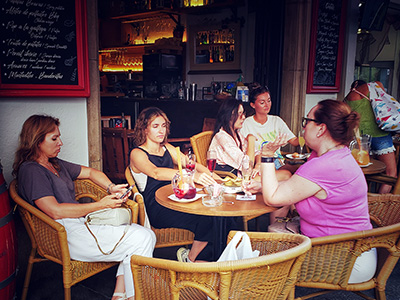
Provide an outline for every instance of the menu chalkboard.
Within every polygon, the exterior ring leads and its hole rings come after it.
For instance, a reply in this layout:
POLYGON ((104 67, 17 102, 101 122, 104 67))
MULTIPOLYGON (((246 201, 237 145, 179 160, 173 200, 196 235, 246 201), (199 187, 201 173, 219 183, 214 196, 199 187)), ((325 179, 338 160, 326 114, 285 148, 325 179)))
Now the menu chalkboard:
POLYGON ((346 1, 338 0, 314 0, 313 5, 313 16, 311 38, 307 90, 308 93, 317 92, 339 92, 340 76, 342 62, 343 42, 343 36, 345 16, 346 1))
POLYGON ((89 96, 88 73, 88 65, 86 39, 86 12, 85 1, 79 0, 74 1, 52 0, 6 0, 0 11, 1 26, 0 47, 0 96, 89 96))

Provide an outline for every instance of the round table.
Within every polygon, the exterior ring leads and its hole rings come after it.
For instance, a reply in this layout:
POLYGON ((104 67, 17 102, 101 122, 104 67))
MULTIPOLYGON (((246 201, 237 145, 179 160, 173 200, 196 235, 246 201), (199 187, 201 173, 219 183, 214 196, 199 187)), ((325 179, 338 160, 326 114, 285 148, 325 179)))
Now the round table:
MULTIPOLYGON (((223 202, 221 206, 217 207, 207 207, 202 204, 202 197, 192 202, 186 203, 174 201, 167 197, 174 193, 170 184, 158 189, 155 194, 156 201, 161 205, 170 209, 186 213, 210 216, 215 216, 214 220, 216 228, 214 243, 214 249, 213 260, 217 260, 225 248, 226 244, 228 231, 227 226, 227 217, 248 216, 272 212, 279 208, 268 206, 264 203, 261 192, 256 195, 256 200, 242 201, 244 200, 236 200, 236 194, 228 194, 224 193, 223 198, 223 202)), ((200 193, 203 194, 202 190, 200 193)))
MULTIPOLYGON (((276 210, 276 207, 267 206, 264 202, 261 193, 256 194, 256 200, 244 201, 240 200, 236 200, 236 194, 230 194, 224 193, 224 197, 223 201, 227 201, 230 203, 224 202, 218 207, 207 207, 202 204, 201 198, 198 199, 192 202, 186 203, 174 201, 168 198, 173 192, 171 185, 167 185, 157 190, 155 194, 156 201, 161 205, 170 209, 182 212, 193 214, 213 216, 248 216, 257 214, 268 213, 276 210)), ((205 192, 199 192, 203 194, 205 192)))
POLYGON ((382 161, 374 159, 370 159, 370 161, 372 164, 367 167, 363 167, 361 168, 364 174, 367 175, 376 174, 384 172, 386 169, 386 165, 382 161))

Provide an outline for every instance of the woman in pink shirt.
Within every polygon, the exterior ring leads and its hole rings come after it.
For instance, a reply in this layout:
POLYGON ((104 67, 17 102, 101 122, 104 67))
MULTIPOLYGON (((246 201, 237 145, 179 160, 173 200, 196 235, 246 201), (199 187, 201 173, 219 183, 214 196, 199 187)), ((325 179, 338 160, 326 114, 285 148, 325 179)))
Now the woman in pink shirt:
MULTIPOLYGON (((303 118, 304 135, 306 143, 313 151, 307 162, 299 168, 293 176, 286 181, 277 183, 273 161, 273 155, 277 147, 286 142, 287 136, 278 136, 274 142, 266 144, 262 151, 262 161, 261 165, 262 179, 262 186, 254 181, 249 187, 249 191, 262 190, 265 203, 272 206, 288 206, 294 204, 300 216, 301 233, 310 237, 318 237, 372 229, 368 209, 367 186, 364 174, 353 157, 347 145, 353 139, 354 129, 358 127, 360 117, 358 113, 351 110, 349 106, 343 102, 332 100, 323 100, 309 111, 307 118, 303 118)), ((372 249, 363 253, 357 260, 351 276, 348 282, 363 282, 369 280, 374 275, 376 266, 376 249, 372 249)))

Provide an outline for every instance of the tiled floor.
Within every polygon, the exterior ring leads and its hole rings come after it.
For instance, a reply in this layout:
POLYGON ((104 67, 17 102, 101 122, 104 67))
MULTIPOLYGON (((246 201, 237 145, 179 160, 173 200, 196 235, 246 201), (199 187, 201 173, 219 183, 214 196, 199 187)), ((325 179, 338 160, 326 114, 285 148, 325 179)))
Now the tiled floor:
MULTIPOLYGON (((56 300, 63 299, 63 292, 61 268, 59 265, 51 262, 43 262, 35 265, 33 269, 28 295, 28 300, 56 300)), ((116 266, 112 268, 81 282, 72 287, 71 291, 73 300, 81 300, 95 299, 97 300, 110 299, 113 292, 115 281, 116 266)), ((28 256, 30 251, 30 241, 20 220, 16 218, 16 225, 18 240, 18 247, 19 271, 17 277, 17 299, 20 299, 28 256)), ((398 263, 388 282, 386 290, 387 300, 400 300, 400 263, 398 263)), ((351 293, 336 292, 334 293, 313 298, 317 300, 340 300, 344 299, 353 300, 358 300, 363 298, 351 293)), ((177 247, 158 249, 155 250, 154 256, 170 259, 176 259, 175 255, 177 247)), ((296 288, 296 295, 306 294, 307 289, 301 288, 296 288)), ((250 229, 255 228, 254 222, 249 223, 250 229)), ((370 298, 374 296, 372 291, 368 291, 370 298)), ((261 225, 261 230, 265 227, 261 225)), ((156 300, 165 300, 163 299, 153 299, 156 300)))

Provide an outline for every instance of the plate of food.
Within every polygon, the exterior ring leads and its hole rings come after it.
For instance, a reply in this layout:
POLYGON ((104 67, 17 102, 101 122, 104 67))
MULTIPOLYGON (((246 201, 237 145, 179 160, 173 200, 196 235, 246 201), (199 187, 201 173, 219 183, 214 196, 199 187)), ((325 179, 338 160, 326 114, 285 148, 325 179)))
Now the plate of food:
POLYGON ((223 183, 222 185, 225 191, 223 192, 232 194, 237 193, 242 191, 241 183, 242 185, 242 179, 237 177, 237 178, 226 177, 223 179, 223 183))
POLYGON ((290 159, 299 160, 307 158, 310 155, 308 154, 300 154, 296 152, 295 152, 291 154, 286 154, 286 157, 290 159))

